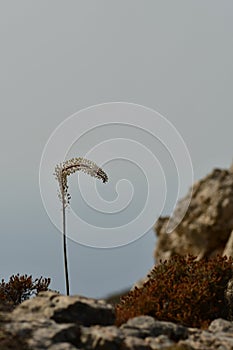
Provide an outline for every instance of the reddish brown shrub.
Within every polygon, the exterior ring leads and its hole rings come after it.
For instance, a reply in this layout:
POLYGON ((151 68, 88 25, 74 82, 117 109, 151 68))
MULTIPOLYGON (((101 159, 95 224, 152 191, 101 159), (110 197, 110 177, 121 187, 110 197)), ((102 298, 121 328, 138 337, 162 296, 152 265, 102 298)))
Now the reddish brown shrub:
POLYGON ((199 327, 203 328, 207 327, 212 320, 219 317, 224 318, 228 318, 228 306, 225 297, 225 292, 228 281, 233 277, 233 260, 225 257, 218 256, 212 259, 196 261, 196 257, 190 256, 184 257, 176 256, 167 261, 156 265, 150 274, 149 279, 141 288, 137 288, 130 292, 126 296, 122 297, 120 302, 116 307, 116 324, 119 325, 125 322, 130 318, 141 315, 149 315, 154 317, 159 320, 175 322, 192 327, 199 327))
POLYGON ((29 299, 31 296, 36 295, 41 291, 47 291, 50 283, 50 278, 43 278, 41 277, 34 280, 33 281, 32 276, 22 275, 17 274, 11 276, 8 282, 5 282, 3 278, 0 284, 0 302, 5 303, 9 303, 15 306, 19 304, 25 300, 29 299))

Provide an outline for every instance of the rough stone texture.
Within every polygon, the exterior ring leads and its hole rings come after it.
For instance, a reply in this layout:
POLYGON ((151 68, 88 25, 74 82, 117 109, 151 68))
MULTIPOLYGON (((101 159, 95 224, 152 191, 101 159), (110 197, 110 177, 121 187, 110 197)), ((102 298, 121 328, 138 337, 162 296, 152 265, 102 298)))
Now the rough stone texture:
MULTIPOLYGON (((59 303, 59 318, 53 318, 54 314, 50 309, 56 309, 57 303, 52 304, 50 303, 59 297, 56 293, 44 292, 40 296, 25 302, 17 307, 12 313, 9 311, 7 317, 0 318, 0 328, 9 338, 7 342, 1 342, 1 331, 0 334, 0 350, 7 350, 112 350, 170 350, 174 349, 187 350, 194 350, 198 349, 205 350, 209 349, 216 350, 233 350, 233 323, 222 319, 217 319, 212 322, 207 330, 202 330, 193 328, 189 328, 169 322, 164 322, 156 320, 152 317, 148 316, 142 316, 131 319, 119 327, 112 325, 91 325, 93 321, 90 309, 93 305, 93 315, 104 310, 108 310, 112 308, 103 302, 99 302, 95 300, 78 297, 69 297, 59 296, 63 302, 59 303), (68 305, 76 305, 77 300, 84 302, 84 306, 82 310, 79 309, 78 322, 77 321, 77 314, 71 309, 69 324, 67 321, 67 311, 68 305), (87 311, 89 312, 89 321, 80 314, 87 311), (79 324, 83 318, 88 326, 79 324)), ((110 314, 110 319, 108 323, 112 322, 112 314, 110 314)))
POLYGON ((81 343, 82 346, 86 349, 111 350, 115 350, 119 349, 123 341, 124 337, 122 332, 115 326, 109 326, 105 327, 97 326, 91 326, 93 327, 86 328, 82 328, 81 343))
POLYGON ((167 335, 171 339, 177 341, 180 339, 186 339, 188 335, 187 328, 180 325, 177 325, 171 322, 167 322, 159 321, 155 320, 152 316, 140 316, 128 320, 127 322, 120 327, 126 336, 135 336, 140 338, 144 338, 152 336, 157 337, 161 335, 167 335))
MULTIPOLYGON (((155 257, 156 261, 168 259, 175 254, 184 255, 189 253, 195 255, 200 259, 204 257, 209 257, 214 255, 223 253, 233 228, 233 172, 229 170, 214 169, 208 176, 194 184, 193 189, 193 193, 190 205, 188 210, 180 224, 170 233, 166 232, 167 225, 169 218, 167 217, 159 218, 155 226, 155 230, 158 237, 157 245, 155 251, 155 257)), ((189 194, 178 203, 176 208, 172 217, 173 222, 177 223, 182 215, 184 208, 189 196, 189 194)))
POLYGON ((200 331, 192 334, 188 339, 179 341, 177 345, 187 346, 190 350, 201 349, 206 350, 210 349, 227 350, 233 350, 233 323, 222 319, 218 319, 213 321, 210 325, 208 330, 204 331, 200 331))
POLYGON ((214 333, 217 332, 223 332, 232 333, 232 337, 233 335, 233 323, 223 319, 217 319, 213 321, 212 321, 208 328, 209 330, 210 331, 214 333))
POLYGON ((41 319, 36 320, 38 321, 21 321, 13 320, 5 326, 5 330, 11 334, 13 334, 25 339, 27 339, 27 343, 29 348, 36 349, 47 349, 54 344, 66 342, 73 346, 77 346, 80 342, 80 336, 81 334, 80 327, 74 323, 72 324, 58 324, 51 320, 41 319))
POLYGON ((28 300, 21 304, 13 311, 12 316, 16 321, 31 321, 36 320, 39 318, 44 318, 53 320, 58 323, 74 323, 81 325, 88 326, 97 324, 102 325, 112 325, 115 321, 115 316, 113 307, 109 304, 107 304, 102 300, 89 299, 81 296, 72 296, 68 297, 54 292, 41 292, 37 298, 28 300))
POLYGON ((160 335, 157 337, 149 337, 145 338, 145 343, 149 345, 151 349, 156 350, 161 350, 169 348, 175 344, 175 342, 170 339, 169 338, 168 336, 164 335, 160 335))
POLYGON ((151 346, 143 340, 142 339, 130 336, 128 336, 124 341, 121 347, 121 350, 151 350, 151 346))

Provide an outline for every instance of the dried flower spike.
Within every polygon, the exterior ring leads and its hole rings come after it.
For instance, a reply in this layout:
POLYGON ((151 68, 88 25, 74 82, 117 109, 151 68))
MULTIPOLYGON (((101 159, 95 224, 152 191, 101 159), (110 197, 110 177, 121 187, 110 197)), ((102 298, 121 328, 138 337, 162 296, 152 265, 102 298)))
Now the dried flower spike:
POLYGON ((64 263, 65 274, 66 286, 66 291, 69 296, 69 284, 68 265, 66 243, 66 219, 65 210, 69 203, 72 196, 68 192, 68 187, 67 180, 68 176, 74 173, 79 170, 85 173, 102 180, 104 183, 108 181, 108 177, 106 173, 99 167, 95 163, 91 161, 80 157, 81 158, 73 158, 57 165, 55 168, 55 174, 54 172, 55 177, 59 184, 58 196, 62 203, 63 232, 63 241, 64 263))
POLYGON ((99 167, 93 162, 84 158, 78 157, 80 158, 73 158, 57 165, 55 168, 55 174, 54 172, 55 177, 58 181, 59 185, 59 191, 58 196, 61 201, 65 200, 65 205, 66 207, 69 203, 71 197, 68 191, 67 177, 77 171, 82 171, 87 174, 88 174, 93 177, 95 177, 101 179, 104 183, 108 181, 108 177, 106 173, 99 167))

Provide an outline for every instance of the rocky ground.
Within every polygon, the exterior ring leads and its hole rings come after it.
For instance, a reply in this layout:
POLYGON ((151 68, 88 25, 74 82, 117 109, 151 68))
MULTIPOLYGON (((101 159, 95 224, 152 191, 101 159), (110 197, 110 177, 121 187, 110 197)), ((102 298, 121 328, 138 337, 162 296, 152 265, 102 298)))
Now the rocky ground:
POLYGON ((94 349, 99 350, 147 350, 204 349, 233 349, 233 323, 222 319, 217 319, 212 322, 207 330, 189 328, 169 322, 158 321, 149 316, 142 316, 131 319, 126 323, 117 328, 114 324, 115 317, 113 306, 102 301, 84 298, 79 296, 63 296, 53 292, 42 292, 37 297, 22 303, 11 313, 7 312, 1 315, 0 350, 12 349, 19 350, 73 350, 77 349, 82 350, 94 349), (3 331, 8 335, 8 342, 3 335, 3 331))

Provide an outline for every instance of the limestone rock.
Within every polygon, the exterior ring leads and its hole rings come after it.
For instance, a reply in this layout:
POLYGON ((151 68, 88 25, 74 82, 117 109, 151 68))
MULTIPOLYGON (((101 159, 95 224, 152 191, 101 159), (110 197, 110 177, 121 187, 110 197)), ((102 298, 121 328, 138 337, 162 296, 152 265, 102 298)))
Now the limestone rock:
MULTIPOLYGON (((223 253, 233 228, 233 172, 229 170, 214 169, 208 176, 194 184, 192 198, 188 210, 180 223, 171 233, 167 233, 166 230, 169 217, 163 217, 159 218, 155 226, 155 230, 157 234, 158 238, 155 254, 156 261, 168 259, 175 254, 184 255, 189 253, 195 255, 200 259, 204 257, 209 257, 214 255, 223 253)), ((173 222, 178 223, 186 205, 189 195, 179 201, 172 217, 173 222)))
POLYGON ((184 339, 188 337, 188 333, 187 328, 180 325, 177 325, 171 322, 159 321, 155 320, 152 316, 140 316, 128 320, 127 322, 120 327, 126 336, 132 336, 142 338, 151 337, 149 336, 157 337, 161 335, 165 335, 169 337, 169 339, 176 341, 180 339, 184 339))
POLYGON ((104 327, 98 326, 93 326, 88 328, 83 326, 82 330, 81 341, 80 345, 86 349, 110 350, 115 350, 119 349, 122 343, 124 338, 123 334, 120 329, 115 326, 108 326, 104 327))
POLYGON ((227 350, 233 349, 233 323, 222 319, 217 319, 212 322, 207 330, 189 328, 170 322, 159 321, 150 316, 141 316, 130 319, 120 327, 114 325, 92 324, 97 311, 109 310, 108 305, 102 302, 77 296, 73 297, 67 297, 50 292, 43 292, 42 295, 25 302, 18 306, 13 312, 9 312, 7 317, 0 318, 0 327, 3 333, 0 332, 0 350, 7 350, 101 350, 151 350, 188 349, 192 350, 199 349, 206 349, 216 350, 223 349, 227 350), (77 301, 84 303, 82 313, 87 308, 90 319, 85 318, 85 325, 80 323, 84 318, 76 314, 72 308, 76 308, 77 301), (60 316, 64 312, 64 316, 55 317, 51 310, 58 308, 60 316), (69 322, 67 322, 67 308, 71 307, 71 312, 69 322), (62 301, 58 303, 59 308, 54 301, 59 296, 62 301), (90 305, 93 305, 94 310, 92 315, 89 309, 90 305), (3 338, 2 334, 8 335, 9 339, 3 338))
POLYGON ((170 349, 174 344, 175 346, 175 342, 170 339, 169 338, 167 335, 160 335, 157 337, 149 337, 145 338, 145 343, 149 345, 152 350, 161 350, 165 349, 166 350, 170 349))
POLYGON ((125 339, 121 347, 121 350, 150 350, 152 349, 150 345, 143 340, 135 337, 130 336, 126 338, 125 339))
POLYGON ((38 320, 38 318, 45 319, 51 319, 58 323, 72 323, 87 326, 98 324, 99 325, 110 325, 114 323, 115 319, 114 308, 109 304, 105 303, 105 301, 92 299, 79 296, 72 296, 68 297, 54 292, 41 292, 36 298, 27 300, 18 306, 12 313, 13 319, 19 321, 29 321, 38 320))
POLYGON ((80 336, 81 332, 79 326, 75 324, 58 324, 51 320, 39 319, 36 321, 21 321, 13 320, 4 327, 7 332, 13 336, 11 337, 17 337, 25 340, 29 349, 42 350, 46 350, 50 348, 50 346, 64 342, 76 347, 80 342, 80 336))
POLYGON ((229 321, 222 319, 215 319, 217 320, 212 321, 208 328, 210 331, 214 333, 218 332, 225 333, 223 332, 231 333, 233 336, 233 323, 229 321))
POLYGON ((185 346, 189 349, 209 349, 218 350, 216 349, 233 350, 233 323, 225 320, 219 319, 215 319, 210 325, 208 329, 200 332, 195 333, 185 340, 178 341, 178 345, 185 346))

